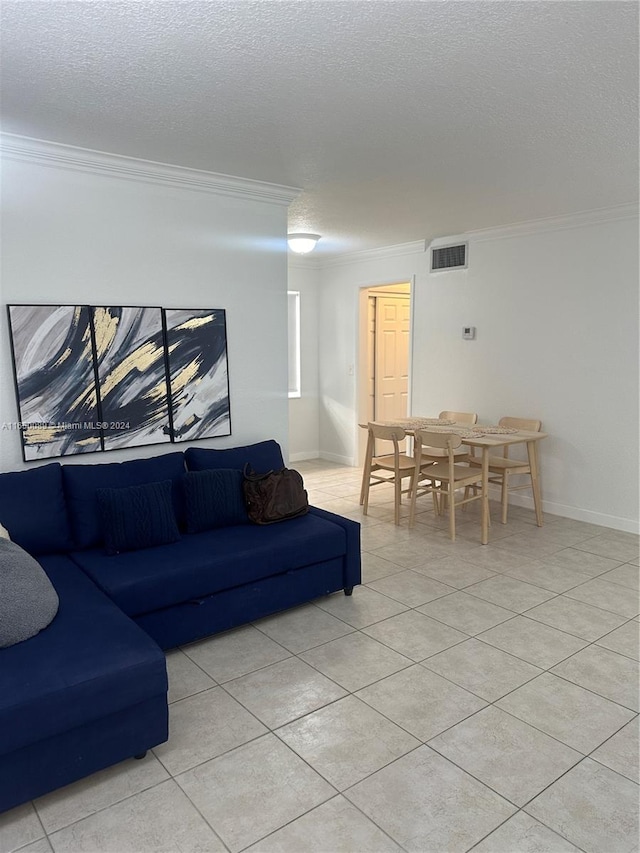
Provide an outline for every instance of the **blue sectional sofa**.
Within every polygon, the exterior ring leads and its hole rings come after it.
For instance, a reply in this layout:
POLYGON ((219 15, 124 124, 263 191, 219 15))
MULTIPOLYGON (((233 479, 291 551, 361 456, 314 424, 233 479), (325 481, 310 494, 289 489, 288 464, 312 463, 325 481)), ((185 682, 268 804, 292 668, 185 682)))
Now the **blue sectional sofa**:
POLYGON ((28 471, 0 474, 0 520, 15 542, 35 557, 45 570, 59 596, 59 611, 49 626, 32 638, 0 650, 0 812, 125 759, 139 755, 168 738, 167 678, 163 651, 342 589, 348 594, 360 580, 360 539, 358 523, 314 507, 304 516, 264 527, 247 523, 220 526, 194 534, 185 533, 184 477, 186 471, 243 469, 247 461, 258 473, 284 467, 280 447, 274 440, 219 451, 197 448, 122 463, 45 465, 28 471), (175 542, 109 555, 105 551, 97 495, 98 489, 121 489, 170 480, 173 506, 181 536, 175 542))

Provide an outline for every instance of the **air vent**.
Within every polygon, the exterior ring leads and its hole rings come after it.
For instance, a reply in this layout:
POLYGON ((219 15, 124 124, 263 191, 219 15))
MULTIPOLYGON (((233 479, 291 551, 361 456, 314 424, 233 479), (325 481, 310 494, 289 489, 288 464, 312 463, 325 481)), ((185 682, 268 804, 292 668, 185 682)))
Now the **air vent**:
POLYGON ((432 249, 432 256, 431 271, 437 271, 464 268, 467 266, 466 254, 467 243, 457 245, 445 246, 432 249))

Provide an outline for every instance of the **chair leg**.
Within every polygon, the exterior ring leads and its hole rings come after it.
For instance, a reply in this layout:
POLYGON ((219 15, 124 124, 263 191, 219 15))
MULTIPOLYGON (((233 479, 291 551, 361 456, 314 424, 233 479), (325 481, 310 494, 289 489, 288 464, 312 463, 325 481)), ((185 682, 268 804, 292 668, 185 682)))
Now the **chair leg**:
POLYGON ((363 506, 363 514, 368 515, 369 490, 370 490, 370 475, 368 472, 366 482, 363 481, 363 485, 362 490, 363 491, 361 503, 363 506))
POLYGON ((502 524, 507 524, 508 504, 508 472, 505 470, 503 474, 501 490, 502 516, 502 524))
POLYGON ((449 515, 449 529, 451 541, 455 541, 455 491, 452 483, 449 483, 448 507, 449 515))
POLYGON ((396 525, 400 525, 400 508, 401 500, 402 480, 399 476, 395 478, 394 487, 394 521, 396 525))

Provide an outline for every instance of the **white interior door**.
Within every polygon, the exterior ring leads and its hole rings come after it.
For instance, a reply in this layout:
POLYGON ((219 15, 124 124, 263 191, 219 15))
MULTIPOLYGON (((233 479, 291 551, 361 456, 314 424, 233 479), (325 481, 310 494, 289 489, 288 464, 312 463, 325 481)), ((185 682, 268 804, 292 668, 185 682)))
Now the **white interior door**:
MULTIPOLYGON (((394 420, 407 417, 409 360, 410 314, 410 300, 409 296, 381 295, 375 297, 374 407, 374 416, 377 421, 394 420)), ((388 447, 376 447, 376 452, 389 452, 390 442, 381 442, 388 447)))

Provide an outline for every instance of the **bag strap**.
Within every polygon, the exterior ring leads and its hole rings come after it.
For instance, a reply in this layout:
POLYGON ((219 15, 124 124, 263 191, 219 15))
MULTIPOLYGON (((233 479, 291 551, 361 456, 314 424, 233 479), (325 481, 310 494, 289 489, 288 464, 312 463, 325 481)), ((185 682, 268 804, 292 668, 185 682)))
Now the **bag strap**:
POLYGON ((250 463, 246 463, 243 470, 243 475, 245 479, 254 482, 264 479, 274 473, 273 469, 269 471, 264 474, 257 474, 251 467, 250 463))

